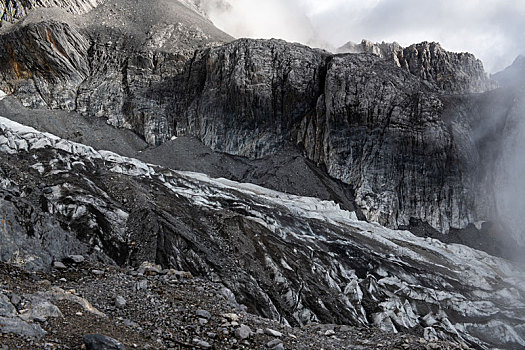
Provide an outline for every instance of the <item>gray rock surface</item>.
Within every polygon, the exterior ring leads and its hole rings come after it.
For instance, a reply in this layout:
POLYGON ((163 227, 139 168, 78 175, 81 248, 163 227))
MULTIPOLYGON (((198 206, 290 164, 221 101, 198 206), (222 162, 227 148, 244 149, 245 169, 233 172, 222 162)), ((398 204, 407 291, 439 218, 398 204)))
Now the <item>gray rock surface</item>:
MULTIPOLYGON (((281 332, 268 328, 264 330, 265 334, 275 337, 281 337, 284 335, 281 332)), ((273 344, 272 346, 276 345, 277 344, 273 344)), ((275 342, 278 343, 278 342, 279 341, 275 342)))
POLYGON ((212 318, 211 317, 211 313, 206 310, 197 310, 196 312, 196 316, 206 319, 212 318))
POLYGON ((204 340, 198 338, 194 338, 193 340, 193 344, 198 347, 204 349, 208 349, 212 348, 211 344, 208 342, 204 340))
POLYGON ((480 219, 476 204, 485 202, 477 196, 476 170, 478 166, 477 159, 469 156, 477 153, 476 146, 463 126, 448 122, 444 116, 445 101, 419 79, 375 56, 362 54, 333 57, 328 67, 324 93, 319 99, 316 114, 304 119, 298 134, 298 141, 303 144, 309 158, 320 164, 324 164, 331 176, 353 185, 357 202, 368 219, 392 227, 409 224, 411 218, 420 219, 444 234, 452 227, 461 228, 480 219))
POLYGON ((267 343, 267 347, 270 348, 275 348, 277 345, 282 344, 281 340, 279 339, 275 339, 267 343))
POLYGON ((0 317, 0 332, 6 334, 10 333, 15 334, 22 336, 29 337, 34 337, 38 338, 43 336, 47 333, 41 328, 41 326, 37 324, 28 323, 20 319, 16 318, 12 318, 0 317))
POLYGON ((47 8, 51 8, 55 7, 64 9, 73 14, 83 14, 88 12, 102 2, 102 0, 0 0, 0 11, 1 15, 0 20, 0 28, 7 23, 13 23, 26 16, 32 9, 47 8))
POLYGON ((84 263, 85 259, 82 255, 71 255, 63 259, 67 262, 73 263, 76 264, 84 263))
POLYGON ((0 232, 0 259, 30 270, 48 268, 53 260, 58 260, 72 253, 87 253, 89 248, 68 232, 62 229, 57 221, 40 210, 38 202, 30 203, 21 198, 25 190, 14 183, 9 179, 5 177, 1 180, 4 186, 1 193, 0 207, 3 213, 3 228, 0 232), (35 225, 28 226, 27 223, 32 221, 35 225))
POLYGON ((249 326, 244 325, 240 325, 235 331, 235 333, 234 333, 237 339, 244 340, 249 338, 252 334, 253 333, 249 326))
POLYGON ((498 84, 485 73, 482 62, 469 53, 455 53, 444 50, 438 42, 424 42, 404 48, 397 43, 373 43, 364 39, 360 44, 349 42, 338 49, 337 53, 370 53, 394 62, 398 67, 402 68, 445 91, 455 93, 476 93, 488 91, 496 88, 498 84))
POLYGON ((37 297, 31 300, 31 304, 29 308, 25 310, 25 312, 20 315, 20 318, 25 321, 40 322, 45 322, 50 317, 56 317, 54 318, 62 317, 62 314, 59 308, 55 305, 46 300, 37 297))
POLYGON ((0 333, 11 333, 16 334, 27 337, 33 337, 38 338, 43 336, 47 333, 38 324, 30 323, 20 320, 22 319, 0 317, 0 333))
POLYGON ((83 337, 85 346, 87 350, 124 350, 125 346, 120 343, 116 340, 106 336, 99 334, 90 334, 83 337))
POLYGON ((15 315, 17 313, 15 307, 11 302, 8 297, 2 294, 0 294, 0 317, 4 317, 11 316, 15 315))
POLYGON ((126 302, 125 298, 119 295, 115 297, 115 306, 119 307, 120 308, 125 307, 127 302, 126 302))

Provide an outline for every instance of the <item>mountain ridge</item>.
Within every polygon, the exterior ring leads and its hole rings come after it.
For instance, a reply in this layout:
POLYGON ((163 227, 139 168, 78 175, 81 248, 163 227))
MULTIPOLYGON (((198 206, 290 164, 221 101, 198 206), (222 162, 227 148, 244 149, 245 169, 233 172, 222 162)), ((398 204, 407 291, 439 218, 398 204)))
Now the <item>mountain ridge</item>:
POLYGON ((425 80, 433 82, 441 89, 455 93, 480 93, 494 89, 498 86, 496 82, 490 79, 488 74, 484 71, 482 62, 469 53, 457 53, 444 50, 438 42, 421 42, 404 48, 396 42, 390 43, 373 43, 367 40, 363 40, 358 44, 349 42, 337 49, 337 53, 371 53, 380 57, 391 60, 398 66, 425 80))

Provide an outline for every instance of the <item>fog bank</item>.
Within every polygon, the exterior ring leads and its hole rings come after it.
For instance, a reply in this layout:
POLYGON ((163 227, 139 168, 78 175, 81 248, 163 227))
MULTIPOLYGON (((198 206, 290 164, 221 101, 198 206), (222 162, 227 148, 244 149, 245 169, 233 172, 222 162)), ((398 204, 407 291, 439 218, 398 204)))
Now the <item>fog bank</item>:
POLYGON ((487 71, 496 72, 511 64, 517 55, 525 52, 525 0, 473 0, 451 1, 419 0, 268 0, 264 1, 246 0, 200 0, 212 20, 219 28, 236 37, 267 38, 279 38, 333 50, 349 41, 360 42, 363 38, 376 42, 397 42, 404 46, 423 41, 439 41, 445 49, 460 52, 471 52, 483 61, 487 71))

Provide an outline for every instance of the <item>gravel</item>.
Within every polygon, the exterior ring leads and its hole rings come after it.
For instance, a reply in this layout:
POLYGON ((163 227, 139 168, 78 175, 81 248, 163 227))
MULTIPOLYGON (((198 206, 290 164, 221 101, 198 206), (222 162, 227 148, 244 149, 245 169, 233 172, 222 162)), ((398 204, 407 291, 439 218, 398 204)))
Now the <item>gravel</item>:
MULTIPOLYGON (((189 274, 174 274, 166 272, 157 275, 139 276, 135 270, 99 265, 87 261, 79 265, 74 265, 49 273, 29 273, 9 265, 0 264, 0 299, 2 303, 8 305, 15 295, 20 299, 19 303, 30 309, 38 296, 47 307, 42 310, 59 310, 60 314, 46 315, 47 320, 40 323, 35 320, 22 321, 9 305, 10 316, 0 318, 0 343, 11 349, 79 349, 84 345, 88 349, 89 339, 104 339, 111 344, 119 344, 128 349, 291 349, 447 349, 459 349, 459 344, 443 342, 432 342, 405 334, 390 334, 377 329, 336 325, 312 324, 302 328, 292 328, 264 318, 247 313, 242 305, 234 303, 222 294, 224 285, 193 277, 189 274), (115 301, 120 297, 126 301, 120 308, 115 301), (91 270, 104 271, 104 274, 94 275, 91 270), (119 291, 117 298, 107 291, 119 291), (199 324, 199 319, 208 320, 203 324, 199 324), (60 282, 63 277, 68 282, 60 282)), ((106 349, 122 349, 116 345, 106 349)))

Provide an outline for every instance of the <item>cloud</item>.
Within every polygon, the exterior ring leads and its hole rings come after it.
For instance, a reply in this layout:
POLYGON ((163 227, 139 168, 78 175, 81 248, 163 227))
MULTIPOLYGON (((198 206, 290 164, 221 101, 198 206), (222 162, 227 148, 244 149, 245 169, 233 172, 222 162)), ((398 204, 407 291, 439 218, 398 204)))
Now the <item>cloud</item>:
POLYGON ((374 41, 396 41, 405 46, 422 41, 438 41, 448 50, 462 52, 472 52, 483 61, 487 70, 491 72, 499 71, 510 64, 518 54, 525 53, 525 1, 521 0, 384 0, 267 0, 263 1, 247 0, 202 0, 206 5, 209 15, 217 26, 236 37, 277 38, 333 49, 349 41, 359 42, 362 38, 374 41))
POLYGON ((286 40, 295 42, 308 43, 316 36, 315 31, 309 19, 306 15, 305 7, 301 6, 300 1, 267 0, 263 1, 245 0, 204 0, 204 8, 216 26, 233 36, 238 37, 263 38, 281 38, 286 40))
POLYGON ((496 187, 495 195, 498 213, 501 219, 507 226, 510 231, 516 238, 521 245, 525 245, 525 179, 523 175, 525 172, 525 158, 523 155, 523 150, 525 146, 525 98, 522 97, 515 100, 515 104, 509 112, 509 116, 506 122, 505 136, 502 146, 502 154, 496 165, 495 182, 496 187))

